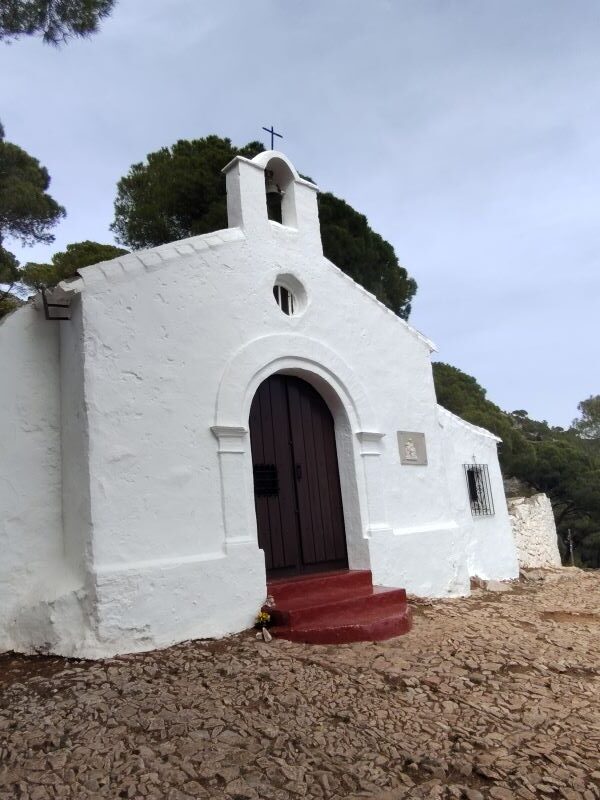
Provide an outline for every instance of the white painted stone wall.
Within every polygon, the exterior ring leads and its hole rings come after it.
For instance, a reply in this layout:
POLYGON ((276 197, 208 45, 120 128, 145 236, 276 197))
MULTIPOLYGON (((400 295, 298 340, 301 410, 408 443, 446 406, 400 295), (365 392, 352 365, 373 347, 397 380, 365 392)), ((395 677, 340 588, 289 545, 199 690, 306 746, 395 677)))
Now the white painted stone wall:
MULTIPOLYGON (((20 599, 22 618, 31 620, 8 642, 17 649, 34 649, 41 640, 55 653, 96 656, 160 647, 189 638, 224 635, 250 626, 266 592, 264 558, 257 541, 248 419, 251 401, 260 383, 274 372, 289 372, 310 381, 329 403, 335 422, 350 567, 372 569, 375 584, 403 586, 417 595, 442 596, 469 593, 469 575, 494 578, 515 577, 516 563, 493 437, 440 410, 436 403, 430 360, 432 345, 322 256, 315 187, 300 179, 282 155, 277 167, 291 176, 286 192, 287 226, 267 220, 263 169, 273 154, 262 154, 253 162, 236 158, 227 170, 229 229, 133 254, 81 270, 81 280, 61 286, 62 295, 71 297, 72 321, 60 323, 60 371, 56 353, 44 369, 52 371, 56 407, 60 382, 62 419, 62 528, 59 518, 60 485, 54 472, 54 539, 65 544, 64 570, 72 577, 70 584, 55 580, 53 605, 20 599), (494 518, 473 520, 461 465, 473 455, 490 466, 497 509, 494 518), (401 465, 396 435, 399 430, 424 432, 427 446, 428 466, 401 465), (302 312, 289 318, 274 302, 272 286, 279 281, 299 281, 303 288, 302 312)), ((35 454, 16 446, 12 454, 25 474, 35 454)), ((30 493, 37 498, 46 478, 35 474, 30 493)), ((15 558, 36 580, 44 570, 38 563, 26 568, 15 558)), ((46 344, 39 337, 37 359, 43 361, 46 344)), ((40 332, 51 325, 39 319, 40 332)))
MULTIPOLYGON (((13 648, 20 643, 19 629, 32 627, 22 619, 24 609, 37 606, 42 602, 52 602, 71 581, 64 563, 62 532, 59 367, 59 331, 57 323, 48 323, 29 303, 0 321, 0 651, 13 648)), ((34 634, 43 644, 47 637, 46 625, 34 634)))
POLYGON ((557 534, 554 516, 550 500, 543 492, 527 497, 516 497, 508 499, 508 507, 518 552, 519 566, 526 568, 537 568, 562 566, 558 545, 557 534))
POLYGON ((439 406, 439 417, 444 444, 446 472, 449 485, 454 518, 465 532, 465 569, 470 578, 476 576, 490 580, 509 580, 518 577, 518 564, 514 539, 509 519, 502 476, 497 455, 497 448, 500 440, 488 431, 465 421, 439 406), (487 464, 494 510, 493 516, 472 516, 464 470, 464 464, 487 464))

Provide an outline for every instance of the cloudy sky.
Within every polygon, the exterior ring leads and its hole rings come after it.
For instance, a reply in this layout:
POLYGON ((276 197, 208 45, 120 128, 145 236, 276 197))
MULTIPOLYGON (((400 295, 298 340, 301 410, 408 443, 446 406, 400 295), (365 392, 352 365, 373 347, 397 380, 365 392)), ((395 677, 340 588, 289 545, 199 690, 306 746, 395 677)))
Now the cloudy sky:
POLYGON ((46 164, 52 177, 51 194, 68 209, 53 246, 14 251, 24 260, 43 261, 68 243, 85 239, 109 242, 116 183, 130 165, 161 146, 216 132, 241 145, 262 135, 261 126, 273 123, 285 136, 281 147, 299 169, 367 215, 373 228, 393 243, 400 260, 420 285, 410 321, 438 344, 440 358, 477 377, 492 399, 507 410, 525 408, 533 417, 568 426, 580 399, 600 392, 600 262, 598 217, 600 210, 600 4, 595 0, 309 0, 204 0, 120 0, 98 36, 55 50, 31 39, 0 47, 0 115, 8 137, 46 164))

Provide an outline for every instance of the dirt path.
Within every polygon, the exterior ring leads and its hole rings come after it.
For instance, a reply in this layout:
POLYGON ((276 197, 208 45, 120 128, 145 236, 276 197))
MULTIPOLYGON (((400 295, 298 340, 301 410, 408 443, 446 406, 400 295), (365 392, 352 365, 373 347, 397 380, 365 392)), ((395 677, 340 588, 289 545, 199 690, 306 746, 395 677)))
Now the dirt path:
POLYGON ((600 797, 600 573, 560 570, 531 574, 507 594, 478 591, 470 599, 416 604, 414 632, 389 642, 339 646, 304 646, 277 640, 265 645, 248 632, 224 641, 188 643, 157 652, 93 663, 0 656, 0 798, 53 798, 224 798, 240 800, 255 798, 421 798, 556 798, 594 800, 600 797))

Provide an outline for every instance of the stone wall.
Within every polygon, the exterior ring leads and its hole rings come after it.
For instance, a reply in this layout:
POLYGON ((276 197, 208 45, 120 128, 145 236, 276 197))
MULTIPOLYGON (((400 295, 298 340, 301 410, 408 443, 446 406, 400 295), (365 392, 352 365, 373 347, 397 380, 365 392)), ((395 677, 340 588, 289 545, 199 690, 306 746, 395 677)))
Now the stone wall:
POLYGON ((18 623, 19 610, 55 597, 56 587, 64 584, 61 491, 60 404, 59 373, 59 326, 48 321, 29 302, 0 321, 0 497, 0 651, 14 649, 18 643, 13 637, 13 629, 18 623))
POLYGON ((509 513, 517 546, 520 567, 532 568, 561 566, 561 562, 558 546, 555 522, 551 504, 547 495, 541 493, 528 497, 514 497, 507 500, 509 513))

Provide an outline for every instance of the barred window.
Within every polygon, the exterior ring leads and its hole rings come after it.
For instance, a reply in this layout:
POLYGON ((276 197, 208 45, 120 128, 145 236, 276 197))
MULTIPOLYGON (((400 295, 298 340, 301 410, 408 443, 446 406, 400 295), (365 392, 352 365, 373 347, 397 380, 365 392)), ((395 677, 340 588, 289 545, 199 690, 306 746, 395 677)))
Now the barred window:
POLYGON ((464 467, 470 503, 471 511, 474 516, 490 516, 495 514, 488 469, 488 465, 472 464, 465 464, 464 467))
POLYGON ((276 301, 281 310, 287 315, 294 315, 295 311, 295 298, 293 293, 286 287, 280 284, 275 284, 273 288, 273 293, 276 301))

